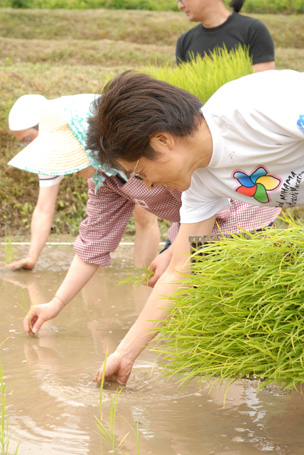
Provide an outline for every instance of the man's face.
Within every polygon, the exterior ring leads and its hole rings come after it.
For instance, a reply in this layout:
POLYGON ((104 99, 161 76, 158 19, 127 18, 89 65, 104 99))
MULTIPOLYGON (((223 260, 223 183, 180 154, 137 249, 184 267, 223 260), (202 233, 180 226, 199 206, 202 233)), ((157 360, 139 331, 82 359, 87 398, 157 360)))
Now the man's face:
POLYGON ((182 9, 189 20, 189 21, 194 22, 201 22, 202 20, 202 14, 204 10, 208 5, 210 2, 210 0, 184 0, 178 2, 178 7, 181 11, 182 9))
POLYGON ((178 157, 176 159, 163 155, 152 160, 142 157, 137 161, 133 162, 128 162, 122 159, 117 160, 124 168, 129 173, 131 173, 131 178, 136 178, 143 181, 147 188, 151 189, 157 186, 164 186, 170 189, 176 189, 180 191, 184 191, 189 188, 191 181, 191 175, 184 167, 178 157))

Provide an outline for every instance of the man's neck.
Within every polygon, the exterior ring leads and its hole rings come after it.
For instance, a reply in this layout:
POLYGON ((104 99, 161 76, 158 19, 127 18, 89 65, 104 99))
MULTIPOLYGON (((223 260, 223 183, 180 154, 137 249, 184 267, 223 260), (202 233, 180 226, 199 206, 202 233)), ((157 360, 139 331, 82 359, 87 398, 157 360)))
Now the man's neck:
POLYGON ((193 156, 193 171, 198 168, 203 168, 208 166, 211 160, 213 151, 213 143, 211 133, 205 119, 203 119, 198 128, 194 134, 190 139, 193 156))
POLYGON ((212 7, 204 13, 201 19, 201 21, 202 25, 206 28, 214 28, 219 26, 226 22, 231 13, 223 4, 219 7, 215 8, 212 7))

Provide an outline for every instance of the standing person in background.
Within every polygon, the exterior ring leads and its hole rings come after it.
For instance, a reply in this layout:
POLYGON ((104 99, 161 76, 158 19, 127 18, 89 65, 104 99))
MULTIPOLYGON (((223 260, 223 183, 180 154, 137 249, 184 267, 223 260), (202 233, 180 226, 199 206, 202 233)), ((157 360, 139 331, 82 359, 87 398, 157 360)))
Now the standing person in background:
MULTIPOLYGON (((46 175, 38 173, 39 181, 39 189, 37 202, 31 219, 31 237, 30 246, 26 257, 5 266, 13 270, 27 269, 33 270, 47 240, 51 229, 60 182, 65 175, 46 175)), ((39 125, 41 117, 48 114, 50 104, 44 96, 37 94, 30 94, 19 97, 10 111, 8 120, 9 128, 21 146, 25 147, 34 141, 39 136, 39 125)), ((136 205, 133 213, 136 233, 134 251, 134 258, 135 266, 139 267, 150 264, 157 253, 160 239, 157 217, 140 207, 136 205)), ((75 95, 70 97, 62 97, 63 105, 73 102, 81 124, 88 114, 90 102, 94 99, 95 95, 75 95)), ((85 179, 91 176, 89 161, 84 152, 83 163, 78 171, 85 179)), ((69 173, 76 172, 76 169, 68 172, 69 173)), ((64 143, 61 150, 64 151, 64 143)))
POLYGON ((249 48, 249 54, 252 59, 254 72, 275 69, 274 56, 274 46, 272 38, 266 26, 260 21, 256 19, 238 14, 242 7, 245 0, 231 0, 230 5, 233 9, 233 11, 228 10, 222 0, 177 0, 178 8, 184 11, 190 22, 200 22, 198 25, 181 35, 178 39, 176 47, 176 58, 177 64, 191 60, 192 56, 210 54, 214 49, 226 47, 228 52, 240 45, 245 46, 249 48))

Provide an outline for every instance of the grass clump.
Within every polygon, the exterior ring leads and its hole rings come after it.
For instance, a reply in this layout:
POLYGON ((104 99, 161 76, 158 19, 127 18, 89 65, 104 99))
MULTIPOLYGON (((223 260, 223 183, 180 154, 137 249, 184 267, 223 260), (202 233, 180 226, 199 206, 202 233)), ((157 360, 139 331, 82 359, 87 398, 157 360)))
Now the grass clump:
POLYGON ((230 383, 240 378, 259 379, 259 389, 271 382, 279 384, 282 389, 296 389, 299 384, 304 382, 304 286, 303 282, 304 266, 304 226, 286 217, 287 229, 270 228, 260 233, 253 234, 246 232, 206 244, 193 255, 192 274, 183 279, 181 289, 172 296, 172 312, 165 325, 160 328, 160 338, 155 350, 161 353, 166 375, 182 375, 180 379, 182 384, 198 377, 201 380, 226 381, 230 383))
POLYGON ((250 58, 248 49, 240 48, 228 52, 226 48, 213 51, 210 55, 203 58, 199 56, 192 58, 191 62, 184 63, 179 66, 173 68, 169 66, 161 67, 153 67, 147 72, 152 76, 156 78, 167 82, 182 89, 186 90, 198 97, 204 104, 216 91, 216 90, 226 83, 252 73, 252 63, 250 58))
MULTIPOLYGON (((0 433, 0 447, 2 455, 7 455, 12 454, 17 455, 19 447, 19 442, 14 452, 12 452, 10 448, 10 444, 12 432, 11 427, 10 429, 9 419, 7 415, 7 398, 8 394, 6 390, 6 386, 2 369, 1 362, 0 365, 0 416, 1 420, 0 433)), ((0 346, 4 343, 3 341, 0 346)))

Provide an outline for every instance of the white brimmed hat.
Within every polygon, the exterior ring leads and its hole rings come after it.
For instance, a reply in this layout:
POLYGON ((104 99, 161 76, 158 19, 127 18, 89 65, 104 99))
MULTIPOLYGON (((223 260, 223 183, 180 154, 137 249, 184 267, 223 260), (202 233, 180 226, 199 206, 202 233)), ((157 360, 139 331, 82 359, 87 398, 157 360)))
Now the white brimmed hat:
POLYGON ((53 175, 63 175, 73 173, 84 169, 90 165, 89 159, 86 154, 84 149, 79 141, 72 132, 67 122, 63 106, 60 97, 59 99, 46 101, 40 116, 38 137, 14 157, 8 164, 17 168, 31 172, 40 174, 53 175))
POLYGON ((44 96, 37 94, 27 94, 29 95, 24 95, 17 99, 10 111, 8 120, 9 126, 10 131, 21 131, 35 126, 40 123, 40 118, 42 110, 47 100, 44 96))

